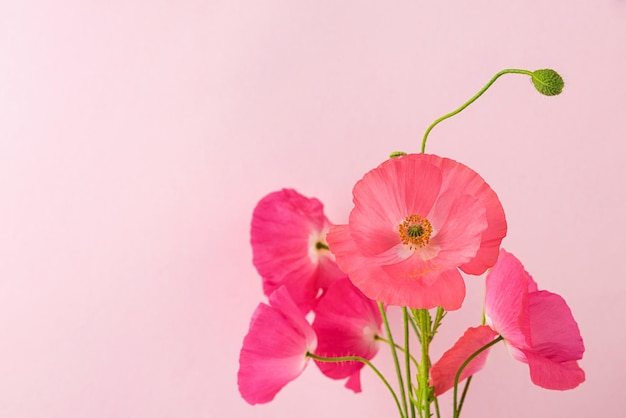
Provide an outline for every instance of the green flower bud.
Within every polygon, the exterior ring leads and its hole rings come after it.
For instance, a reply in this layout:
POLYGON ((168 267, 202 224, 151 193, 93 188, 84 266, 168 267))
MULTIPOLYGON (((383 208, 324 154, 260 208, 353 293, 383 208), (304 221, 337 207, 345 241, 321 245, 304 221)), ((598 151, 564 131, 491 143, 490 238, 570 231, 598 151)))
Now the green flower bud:
POLYGON ((564 82, 561 76, 555 71, 551 69, 542 69, 532 72, 532 81, 536 89, 542 94, 548 96, 552 96, 560 94, 562 91, 564 86, 564 82))
POLYGON ((393 158, 405 155, 408 153, 400 151, 395 151, 391 153, 390 152, 389 158, 393 158))

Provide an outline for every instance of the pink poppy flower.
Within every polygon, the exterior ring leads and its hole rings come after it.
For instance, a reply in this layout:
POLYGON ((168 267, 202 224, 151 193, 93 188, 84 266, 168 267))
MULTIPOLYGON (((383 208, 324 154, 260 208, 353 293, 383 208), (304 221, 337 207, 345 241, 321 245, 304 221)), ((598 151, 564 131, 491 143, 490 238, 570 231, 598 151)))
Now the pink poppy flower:
MULTIPOLYGON (((374 338, 380 334, 382 321, 379 309, 376 303, 367 297, 354 286, 348 278, 344 278, 333 283, 320 300, 315 310, 315 318, 312 326, 318 337, 318 344, 315 353, 320 356, 327 357, 358 356, 370 360, 375 356, 378 350, 378 341, 374 338)), ((361 392, 360 371, 365 364, 360 361, 335 363, 315 361, 321 371, 327 376, 334 379, 348 378, 345 386, 355 392, 361 392)))
POLYGON ((292 299, 286 288, 278 288, 269 298, 271 306, 259 304, 252 317, 248 334, 245 336, 239 359, 238 386, 242 396, 249 404, 266 403, 272 400, 282 387, 300 375, 308 363, 307 352, 314 352, 317 344, 317 339, 314 331, 292 299))
MULTIPOLYGON (((534 384, 547 389, 564 390, 575 388, 585 380, 585 374, 578 364, 584 353, 584 344, 577 324, 564 299, 559 295, 546 291, 538 290, 537 285, 518 260, 511 254, 502 249, 497 263, 487 277, 486 284, 485 313, 489 325, 470 329, 431 369, 432 382, 437 396, 453 386, 454 377, 463 362, 472 354, 492 340, 496 335, 500 334, 516 359, 529 365, 531 379, 534 384)), ((480 370, 484 364, 483 354, 469 364, 470 371, 461 376, 466 377, 480 370)))
POLYGON ((319 289, 325 289, 334 280, 345 275, 338 269, 333 256, 328 249, 325 237, 327 231, 331 224, 324 215, 322 202, 314 198, 307 198, 292 189, 284 189, 265 196, 257 205, 253 214, 251 230, 251 242, 253 250, 253 262, 263 280, 264 294, 269 295, 283 284, 287 288, 298 306, 306 313, 314 306, 319 289))
POLYGON ((458 162, 434 155, 413 154, 389 159, 368 173, 354 186, 353 193, 355 206, 350 215, 348 224, 333 226, 326 237, 340 267, 363 293, 372 299, 395 305, 408 306, 412 308, 431 308, 440 306, 449 311, 460 308, 465 295, 465 285, 458 268, 469 274, 481 274, 496 262, 500 243, 507 231, 504 211, 495 193, 476 172, 458 162))
POLYGON ((502 249, 497 263, 487 277, 486 284, 485 312, 488 324, 505 339, 513 356, 517 359, 529 365, 531 379, 535 385, 548 389, 565 390, 574 388, 585 380, 585 374, 576 361, 582 359, 584 351, 584 344, 577 324, 565 300, 559 295, 543 290, 538 290, 536 282, 525 270, 520 261, 511 254, 502 249))

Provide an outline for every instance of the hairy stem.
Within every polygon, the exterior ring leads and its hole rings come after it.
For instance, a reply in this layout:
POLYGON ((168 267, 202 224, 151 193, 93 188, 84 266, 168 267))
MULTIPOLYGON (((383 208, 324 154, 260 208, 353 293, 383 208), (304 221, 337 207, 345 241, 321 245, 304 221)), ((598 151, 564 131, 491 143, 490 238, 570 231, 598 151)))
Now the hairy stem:
POLYGON ((381 372, 368 360, 362 357, 356 356, 331 357, 327 357, 319 356, 312 353, 308 352, 305 354, 309 357, 322 362, 337 362, 354 361, 358 361, 363 363, 370 367, 386 386, 394 399, 399 411, 402 418, 406 418, 404 414, 401 406, 397 396, 395 392, 387 380, 381 372))

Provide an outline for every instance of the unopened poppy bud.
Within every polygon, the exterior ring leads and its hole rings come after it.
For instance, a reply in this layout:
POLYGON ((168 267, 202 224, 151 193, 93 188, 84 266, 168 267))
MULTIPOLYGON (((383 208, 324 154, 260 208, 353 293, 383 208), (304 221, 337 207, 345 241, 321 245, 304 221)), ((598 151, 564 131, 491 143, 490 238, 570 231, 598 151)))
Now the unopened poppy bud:
POLYGON ((536 89, 542 94, 548 96, 552 96, 560 94, 562 91, 564 86, 564 82, 561 76, 555 71, 551 69, 542 69, 532 72, 532 81, 536 89))

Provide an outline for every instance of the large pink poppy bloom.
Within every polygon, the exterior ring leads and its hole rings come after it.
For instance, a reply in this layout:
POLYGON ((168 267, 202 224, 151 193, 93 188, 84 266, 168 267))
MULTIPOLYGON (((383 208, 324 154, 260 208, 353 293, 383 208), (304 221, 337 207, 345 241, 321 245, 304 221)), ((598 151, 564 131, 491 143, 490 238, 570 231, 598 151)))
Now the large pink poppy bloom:
POLYGON ((507 230, 504 211, 496 194, 475 171, 453 160, 425 154, 413 154, 389 159, 368 173, 354 186, 353 193, 355 206, 350 215, 348 224, 333 226, 326 237, 340 267, 363 293, 372 299, 395 305, 426 309, 440 306, 449 311, 460 308, 465 295, 465 285, 458 268, 469 274, 481 274, 496 262, 499 246, 507 230))
POLYGON ((313 329, 292 299, 286 288, 282 287, 271 294, 269 299, 271 306, 259 304, 252 317, 248 334, 245 336, 239 359, 238 386, 242 397, 250 404, 266 403, 272 400, 282 387, 300 375, 308 363, 307 352, 314 352, 317 345, 317 339, 313 329))
MULTIPOLYGON (((378 342, 375 336, 380 335, 382 321, 378 305, 355 287, 347 277, 336 281, 330 286, 316 307, 313 326, 318 338, 318 343, 315 354, 325 357, 357 356, 370 360, 375 356, 378 350, 378 342)), ((365 364, 359 361, 335 363, 315 361, 321 371, 327 376, 334 379, 342 379, 347 377, 346 387, 356 392, 361 392, 360 371, 365 364)))
POLYGON ((305 197, 292 189, 283 189, 265 196, 257 205, 254 211, 251 228, 251 242, 253 250, 253 262, 263 280, 263 290, 267 296, 283 284, 289 291, 297 305, 306 313, 314 306, 320 289, 325 289, 334 280, 345 275, 338 268, 334 260, 334 256, 328 251, 325 237, 330 224, 323 212, 323 205, 318 199, 305 197))
MULTIPOLYGON (((535 384, 546 389, 563 390, 575 388, 585 380, 585 374, 578 364, 584 353, 584 344, 577 324, 565 300, 559 295, 543 290, 538 290, 536 283, 526 271, 518 259, 502 249, 497 263, 487 277, 486 282, 485 314, 489 325, 478 327, 481 337, 478 341, 465 335, 431 368, 431 374, 437 394, 453 386, 454 376, 462 363, 479 348, 487 343, 499 334, 503 337, 512 354, 516 359, 529 365, 531 381, 535 384), (437 392, 438 385, 441 389, 437 392)), ((482 368, 483 361, 476 364, 470 363, 472 373, 482 368)))

